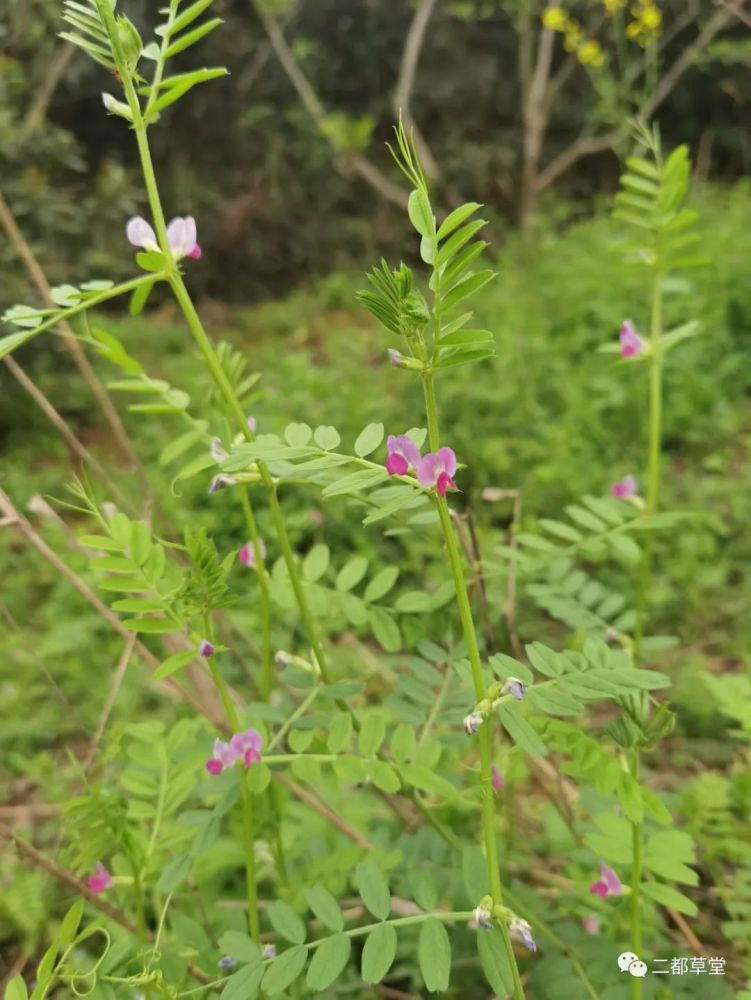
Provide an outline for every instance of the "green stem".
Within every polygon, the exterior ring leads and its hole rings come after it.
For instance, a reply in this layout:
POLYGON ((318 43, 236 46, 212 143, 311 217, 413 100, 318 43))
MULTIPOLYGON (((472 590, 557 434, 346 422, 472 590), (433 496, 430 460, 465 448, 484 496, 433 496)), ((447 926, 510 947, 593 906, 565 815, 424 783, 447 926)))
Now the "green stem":
POLYGON ((240 491, 241 501, 254 554, 259 585, 260 609, 262 637, 262 657, 261 694, 264 701, 269 700, 273 684, 273 661, 270 630, 271 626, 270 585, 269 576, 261 548, 260 540, 247 486, 243 486, 240 491))
MULTIPOLYGON (((654 515, 658 510, 661 475, 662 403, 662 353, 661 349, 663 276, 659 268, 654 274, 650 328, 651 346, 649 392, 649 428, 646 515, 654 515)), ((631 930, 631 950, 641 956, 642 942, 642 916, 641 893, 643 831, 640 823, 632 823, 631 930)), ((640 662, 652 576, 653 550, 653 536, 650 531, 646 538, 639 579, 634 651, 636 665, 640 662)), ((642 979, 633 976, 631 987, 631 1000, 642 1000, 643 992, 642 979)), ((637 748, 631 755, 630 769, 634 779, 638 780, 640 765, 640 754, 637 748)), ((638 703, 642 717, 648 714, 648 703, 645 697, 638 703)))
MULTIPOLYGON (((437 497, 436 502, 453 579, 464 639, 467 646, 476 698, 479 703, 485 696, 485 692, 480 653, 459 549, 445 497, 437 497)), ((503 904, 503 898, 496 838, 492 783, 492 732, 489 719, 479 729, 481 778, 480 789, 483 835, 491 896, 495 904, 503 904)), ((440 445, 436 399, 432 371, 423 376, 424 393, 431 451, 437 451, 440 445)), ((502 923, 501 929, 508 962, 513 974, 515 1000, 524 1000, 525 995, 507 927, 502 923)))
MULTIPOLYGON (((248 425, 245 413, 235 392, 204 329, 181 274, 174 261, 167 237, 165 221, 149 147, 146 127, 138 99, 131 80, 126 74, 124 78, 125 91, 132 115, 145 184, 160 248, 169 265, 168 279, 174 295, 206 363, 209 372, 243 436, 251 443, 255 437, 248 425)), ((265 463, 258 461, 258 468, 263 484, 269 489, 271 514, 308 640, 316 658, 323 680, 329 682, 327 662, 303 588, 272 478, 265 463)))

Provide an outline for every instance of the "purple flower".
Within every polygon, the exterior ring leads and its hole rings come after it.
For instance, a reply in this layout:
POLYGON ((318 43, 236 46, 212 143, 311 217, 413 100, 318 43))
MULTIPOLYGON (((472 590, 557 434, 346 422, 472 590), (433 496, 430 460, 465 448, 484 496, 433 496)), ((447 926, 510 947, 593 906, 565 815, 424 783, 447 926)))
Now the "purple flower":
POLYGON ((526 691, 526 686, 522 681, 514 677, 510 677, 504 682, 502 690, 516 699, 521 701, 525 695, 526 691))
POLYGON ((509 924, 509 931, 511 935, 521 941, 525 948, 531 952, 536 952, 537 947, 532 935, 531 928, 528 922, 518 917, 514 917, 509 924))
POLYGON ((503 777, 500 771, 496 765, 492 765, 492 773, 491 784, 493 791, 497 794, 503 789, 505 782, 503 777))
POLYGON ((386 463, 386 470, 391 475, 405 475, 411 467, 417 469, 421 462, 420 450, 408 435, 388 435, 387 444, 388 453, 386 463))
POLYGON ((440 497, 444 497, 448 488, 458 491, 458 487, 452 478, 456 472, 457 463, 454 451, 448 447, 441 447, 437 453, 430 453, 425 456, 416 467, 417 477, 420 483, 427 488, 435 487, 440 497))
POLYGON ((88 877, 87 884, 90 891, 96 894, 100 894, 113 885, 113 881, 109 872, 101 862, 97 862, 95 868, 94 874, 88 877))
POLYGON ((630 358, 639 355, 644 350, 644 342, 630 320, 625 320, 622 324, 620 328, 619 334, 621 349, 620 353, 623 358, 630 358))
MULTIPOLYGON (((203 254, 197 242, 197 233, 195 219, 191 216, 173 218, 167 227, 167 236, 169 245, 176 260, 186 257, 197 259, 203 254)), ((153 227, 140 216, 131 218, 128 222, 126 228, 126 235, 131 244, 149 251, 160 250, 153 227)))
POLYGON ((600 866, 601 879, 594 882, 590 887, 590 892, 604 898, 610 895, 619 896, 622 894, 622 885, 618 876, 611 867, 603 863, 600 866))
POLYGON ((636 495, 638 487, 637 482, 634 476, 630 474, 619 481, 613 484, 611 488, 611 493, 613 497, 621 499, 628 499, 636 495))
POLYGON ((218 963, 218 967, 225 970, 229 970, 235 968, 237 962, 233 957, 229 956, 223 956, 218 963))
POLYGON ((209 657, 213 655, 215 647, 209 640, 203 639, 199 645, 199 654, 203 657, 209 657))
MULTIPOLYGON (((256 558, 255 549, 252 541, 248 541, 241 548, 238 553, 238 559, 242 564, 251 568, 256 568, 256 558)), ((264 561, 266 558, 266 548, 263 539, 258 538, 258 545, 261 557, 264 561)))

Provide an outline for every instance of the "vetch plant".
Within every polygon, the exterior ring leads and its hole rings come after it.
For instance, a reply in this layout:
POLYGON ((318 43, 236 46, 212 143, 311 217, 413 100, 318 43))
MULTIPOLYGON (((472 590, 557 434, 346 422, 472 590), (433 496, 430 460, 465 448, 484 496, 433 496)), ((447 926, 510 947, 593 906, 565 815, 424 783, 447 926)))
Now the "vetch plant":
MULTIPOLYGON (((101 913, 79 932, 84 902, 75 903, 38 969, 32 1000, 42 1000, 57 984, 72 991, 170 998, 220 991, 224 1000, 310 995, 336 986, 351 991, 386 980, 435 992, 451 990, 451 962, 460 957, 475 991, 524 1000, 551 961, 572 996, 599 996, 577 948, 622 906, 631 907, 632 952, 642 954, 645 901, 691 911, 692 901, 667 883, 694 880, 692 843, 681 831, 653 829, 672 816, 640 777, 640 759, 671 728, 671 713, 650 700, 670 679, 645 665, 652 570, 652 531, 678 522, 659 509, 662 363, 667 350, 696 331, 692 324, 663 332, 664 277, 687 263, 693 217, 683 205, 689 176, 685 151, 662 160, 656 137, 643 133, 654 159, 630 162, 618 213, 650 236, 628 249, 653 278, 649 339, 627 323, 611 349, 650 378, 649 464, 643 504, 631 473, 612 487, 612 497, 587 497, 533 532, 519 531, 512 555, 523 569, 553 560, 546 600, 557 581, 569 595, 593 582, 576 576, 575 558, 641 565, 636 613, 606 597, 562 651, 531 641, 520 656, 510 656, 476 627, 473 586, 487 571, 467 561, 456 526, 479 460, 452 441, 439 406, 441 382, 455 368, 493 359, 494 334, 473 324, 472 297, 495 276, 482 262, 480 205, 464 203, 439 222, 414 144, 400 122, 393 156, 410 185, 408 213, 427 275, 380 261, 359 299, 398 345, 385 348, 393 379, 418 379, 423 403, 407 429, 370 422, 349 444, 334 426, 293 422, 278 435, 253 417, 257 379, 237 350, 210 342, 185 280, 200 252, 192 216, 166 220, 150 150, 150 131, 165 110, 194 87, 224 76, 222 68, 172 74, 172 60, 219 26, 207 0, 169 0, 155 41, 146 44, 113 0, 65 1, 67 37, 110 71, 123 93, 103 95, 106 111, 125 120, 137 143, 151 223, 138 216, 124 224, 142 274, 118 285, 101 280, 57 289, 56 310, 17 305, 4 318, 19 329, 0 341, 1 355, 72 318, 83 341, 123 375, 111 387, 138 397, 134 412, 173 418, 181 431, 161 452, 164 467, 180 464, 172 486, 199 480, 207 503, 224 505, 237 531, 221 547, 188 517, 182 536, 161 537, 148 522, 105 507, 83 473, 72 485, 67 508, 93 526, 79 540, 91 554, 91 568, 124 634, 135 633, 145 652, 165 638, 153 677, 192 707, 194 717, 139 719, 112 733, 102 775, 66 805, 69 870, 46 866, 101 913), (508 864, 524 808, 516 787, 550 750, 556 753, 553 775, 590 786, 611 810, 573 815, 556 791, 550 796, 579 848, 561 879, 569 886, 556 914, 523 867, 508 864), (117 338, 89 320, 92 308, 128 294, 131 314, 140 315, 156 282, 169 289, 197 346, 212 391, 200 400, 147 371, 117 338), (425 572, 404 589, 396 563, 376 567, 361 552, 341 555, 319 541, 299 556, 293 547, 279 494, 289 489, 311 491, 361 517, 364 532, 386 529, 392 549, 419 539, 425 572), (225 615, 250 593, 259 634, 238 636, 225 615), (619 712, 595 735, 581 724, 590 706, 603 702, 619 712), (81 970, 70 950, 98 934, 105 952, 81 970), (569 920, 565 936, 555 929, 559 916, 569 920)), ((17 977, 7 1000, 27 1000, 27 986, 17 977)), ((552 602, 564 622, 571 605, 552 602)))

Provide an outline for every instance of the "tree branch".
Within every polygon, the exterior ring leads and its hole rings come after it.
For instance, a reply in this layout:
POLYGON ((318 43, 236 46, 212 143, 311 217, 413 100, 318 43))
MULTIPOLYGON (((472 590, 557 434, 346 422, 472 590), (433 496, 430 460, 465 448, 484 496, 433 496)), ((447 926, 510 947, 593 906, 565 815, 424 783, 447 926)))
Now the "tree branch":
POLYGON ((424 138, 420 132, 413 118, 410 107, 420 53, 424 42, 428 24, 435 8, 436 0, 420 0, 408 30, 402 55, 398 78, 393 97, 393 107, 396 117, 402 116, 405 126, 413 131, 417 151, 427 175, 436 181, 440 176, 440 168, 424 138))
POLYGON ((297 62, 275 18, 266 12, 256 0, 250 1, 265 30, 278 61, 297 93, 303 105, 334 153, 334 165, 338 172, 347 178, 352 173, 357 174, 385 199, 403 208, 407 206, 407 195, 361 153, 353 152, 343 153, 336 148, 326 128, 327 113, 317 94, 297 62))

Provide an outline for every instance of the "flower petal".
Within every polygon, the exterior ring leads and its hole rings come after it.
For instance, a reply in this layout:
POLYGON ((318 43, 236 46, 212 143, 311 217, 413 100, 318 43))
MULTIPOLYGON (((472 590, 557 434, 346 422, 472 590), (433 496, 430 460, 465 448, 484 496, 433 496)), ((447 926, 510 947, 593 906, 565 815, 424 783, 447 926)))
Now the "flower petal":
POLYGON ((444 469, 449 477, 453 477, 456 472, 457 466, 457 461, 454 451, 449 447, 440 447, 438 454, 444 469))
POLYGON ((144 248, 150 250, 158 249, 158 245, 155 233, 152 227, 146 220, 141 217, 133 217, 128 222, 126 226, 126 235, 129 241, 132 245, 144 248))
POLYGON ((617 874, 611 867, 606 864, 602 863, 600 869, 602 880, 605 884, 609 893, 615 895, 622 895, 622 884, 617 874))
POLYGON ((398 443, 398 450, 412 467, 416 468, 421 459, 420 449, 407 434, 398 436, 396 440, 398 443))
POLYGON ((416 472, 418 480, 423 486, 429 488, 435 486, 438 478, 439 468, 441 464, 439 456, 434 453, 430 453, 423 457, 416 467, 416 472))

